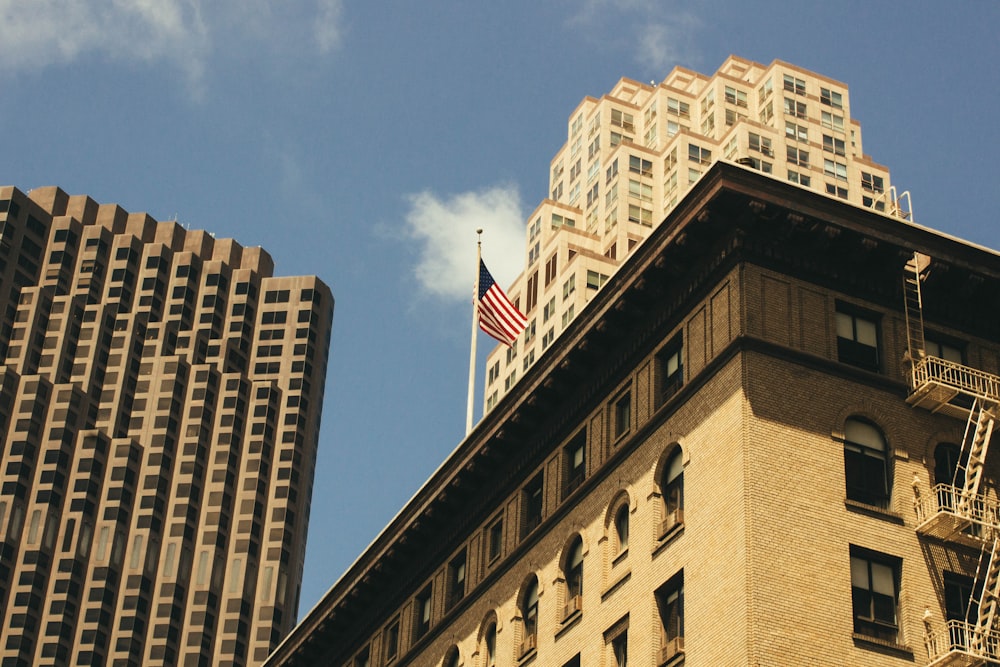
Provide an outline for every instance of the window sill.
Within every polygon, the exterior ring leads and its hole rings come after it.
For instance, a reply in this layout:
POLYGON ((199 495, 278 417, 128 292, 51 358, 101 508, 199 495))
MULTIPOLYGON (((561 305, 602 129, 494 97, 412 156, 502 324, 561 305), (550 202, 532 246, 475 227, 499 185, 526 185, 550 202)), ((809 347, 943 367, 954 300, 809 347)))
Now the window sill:
POLYGON ((914 655, 913 651, 909 646, 897 643, 893 641, 878 638, 860 633, 854 632, 852 636, 856 643, 860 644, 872 649, 886 651, 898 656, 907 658, 913 661, 914 655))
POLYGON ((576 610, 561 621, 559 629, 556 631, 555 636, 557 639, 566 632, 577 624, 582 617, 582 610, 576 610))
POLYGON ((612 563, 612 567, 618 566, 627 559, 628 553, 628 548, 626 547, 613 558, 612 563))
POLYGON ((889 521, 901 525, 905 523, 902 515, 887 509, 865 503, 847 498, 844 503, 848 510, 868 515, 877 518, 889 521))
POLYGON ((602 602, 606 600, 609 596, 617 590, 629 580, 631 576, 631 570, 625 570, 605 588, 601 595, 602 602))
POLYGON ((653 549, 653 555, 656 555, 679 537, 684 531, 684 523, 680 522, 659 537, 653 549))

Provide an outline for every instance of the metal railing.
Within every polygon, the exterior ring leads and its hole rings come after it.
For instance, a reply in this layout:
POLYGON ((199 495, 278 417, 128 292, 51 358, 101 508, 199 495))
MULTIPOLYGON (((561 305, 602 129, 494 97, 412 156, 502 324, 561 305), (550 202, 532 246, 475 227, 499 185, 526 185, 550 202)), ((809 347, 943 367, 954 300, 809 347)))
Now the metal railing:
POLYGON ((1000 501, 978 494, 973 495, 965 493, 962 488, 946 484, 937 484, 931 490, 931 494, 926 497, 915 495, 914 504, 918 530, 925 523, 933 519, 940 514, 946 514, 991 528, 1000 528, 1000 501))
POLYGON ((981 664, 982 660, 997 660, 1000 656, 1000 631, 991 630, 977 636, 974 624, 956 620, 948 620, 944 627, 934 631, 927 631, 924 640, 928 656, 928 666, 959 665, 981 664))
POLYGON ((916 362, 913 366, 912 377, 914 390, 918 389, 924 385, 933 382, 946 385, 964 393, 994 402, 1000 401, 1000 377, 983 371, 937 357, 927 356, 916 362))

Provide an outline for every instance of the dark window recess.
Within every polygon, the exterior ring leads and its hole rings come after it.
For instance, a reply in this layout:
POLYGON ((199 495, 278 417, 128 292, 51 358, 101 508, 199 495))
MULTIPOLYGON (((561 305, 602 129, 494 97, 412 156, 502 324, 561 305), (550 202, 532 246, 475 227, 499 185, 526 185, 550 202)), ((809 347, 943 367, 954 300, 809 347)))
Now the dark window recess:
POLYGON ((416 596, 414 607, 414 638, 418 639, 427 633, 430 628, 431 620, 431 606, 432 590, 429 586, 416 596))
POLYGON ((582 430, 564 448, 565 474, 564 497, 569 495, 573 491, 580 486, 586 477, 586 430, 582 430))
POLYGON ((836 314, 837 349, 839 361, 873 372, 879 372, 880 368, 879 343, 879 329, 875 318, 839 311, 836 314))
POLYGON ((887 459, 887 444, 881 432, 873 425, 857 419, 848 419, 845 424, 844 454, 846 490, 848 499, 882 508, 888 508, 890 498, 887 459))
POLYGON ((683 350, 681 338, 680 337, 666 346, 656 357, 656 371, 658 379, 658 405, 664 403, 678 391, 683 384, 683 350))
POLYGON ((448 568, 448 607, 451 608, 465 597, 466 588, 466 553, 463 551, 450 562, 448 568))
POLYGON ((901 561, 899 559, 869 551, 851 548, 851 579, 854 620, 854 632, 863 635, 892 642, 896 641, 898 634, 897 608, 898 604, 899 578, 901 561))
POLYGON ((522 494, 522 506, 523 510, 522 533, 522 538, 530 533, 540 524, 542 519, 543 499, 543 475, 540 473, 524 487, 522 494))

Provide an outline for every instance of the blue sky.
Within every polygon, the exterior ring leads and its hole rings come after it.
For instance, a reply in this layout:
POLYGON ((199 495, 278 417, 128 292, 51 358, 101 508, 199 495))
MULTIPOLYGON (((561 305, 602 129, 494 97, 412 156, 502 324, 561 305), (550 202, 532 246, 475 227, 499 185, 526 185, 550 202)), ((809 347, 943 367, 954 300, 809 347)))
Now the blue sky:
MULTIPOLYGON (((783 59, 844 82, 850 87, 852 114, 861 121, 865 152, 891 169, 893 184, 912 193, 916 222, 994 248, 1000 247, 996 218, 1000 205, 1000 88, 997 74, 1000 3, 923 1, 814 3, 639 0, 523 0, 490 3, 429 0, 0 0, 0 183, 25 189, 50 185, 228 237, 269 249, 279 274, 317 274, 332 287, 337 304, 301 606, 307 612, 463 438, 476 226, 485 228, 484 256, 502 285, 514 278, 523 262, 523 220, 546 194, 549 161, 565 140, 567 118, 584 96, 603 96, 621 77, 660 82, 675 64, 712 74, 730 53, 764 63, 783 59)), ((483 336, 479 356, 491 346, 483 336)))

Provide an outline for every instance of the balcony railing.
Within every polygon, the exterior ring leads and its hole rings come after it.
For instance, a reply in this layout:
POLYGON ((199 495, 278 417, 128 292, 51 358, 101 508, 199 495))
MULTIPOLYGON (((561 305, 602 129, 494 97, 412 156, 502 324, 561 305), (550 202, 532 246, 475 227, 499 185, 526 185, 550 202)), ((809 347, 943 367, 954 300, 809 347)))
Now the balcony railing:
POLYGON ((952 539, 968 543, 978 543, 981 532, 980 527, 1000 528, 1000 502, 982 495, 967 495, 961 488, 946 484, 938 484, 932 488, 930 496, 926 497, 916 495, 914 501, 918 533, 946 540, 952 539))
POLYGON ((928 632, 925 636, 925 644, 928 655, 927 667, 941 667, 982 665, 986 660, 994 661, 1000 658, 1000 632, 991 630, 977 637, 974 624, 956 620, 950 620, 940 630, 928 632))
POLYGON ((912 392, 906 402, 935 412, 940 411, 955 417, 964 418, 968 416, 973 398, 979 398, 992 402, 1000 402, 1000 377, 980 370, 933 356, 927 356, 915 362, 912 371, 912 392), (965 397, 965 403, 953 403, 960 395, 965 397))

